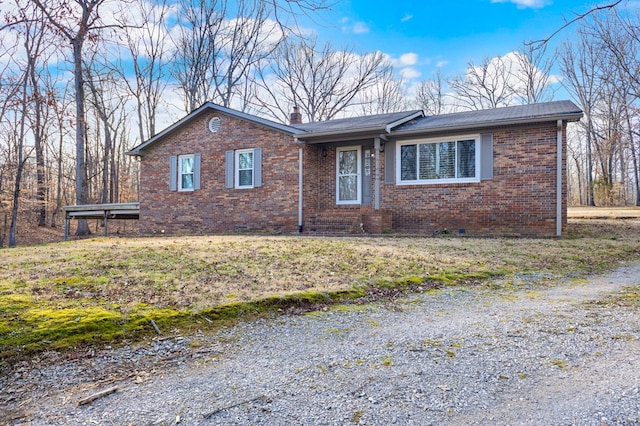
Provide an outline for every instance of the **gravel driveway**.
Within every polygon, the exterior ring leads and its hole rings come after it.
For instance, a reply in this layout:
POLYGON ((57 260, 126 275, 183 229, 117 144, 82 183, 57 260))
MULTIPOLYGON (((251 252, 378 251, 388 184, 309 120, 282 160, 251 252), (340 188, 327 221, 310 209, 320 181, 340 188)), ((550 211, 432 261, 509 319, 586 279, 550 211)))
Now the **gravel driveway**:
POLYGON ((618 304, 610 297, 631 286, 640 286, 640 262, 601 276, 558 283, 546 276, 523 276, 516 280, 514 289, 503 283, 475 288, 447 288, 381 303, 335 307, 323 312, 242 323, 213 335, 163 338, 134 346, 89 354, 74 360, 57 359, 50 353, 43 367, 21 366, 8 378, 0 379, 3 396, 0 400, 0 421, 10 424, 119 425, 173 424, 196 425, 311 425, 388 424, 411 425, 640 425, 640 314, 637 303, 618 304), (84 405, 78 402, 105 389, 115 392, 84 405))

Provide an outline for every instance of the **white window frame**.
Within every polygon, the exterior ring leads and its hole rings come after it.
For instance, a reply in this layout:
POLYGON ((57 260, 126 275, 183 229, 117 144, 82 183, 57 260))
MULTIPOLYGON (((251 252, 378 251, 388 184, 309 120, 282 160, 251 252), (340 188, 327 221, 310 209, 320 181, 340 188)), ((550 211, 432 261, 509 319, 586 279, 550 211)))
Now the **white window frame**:
POLYGON ((234 164, 235 189, 250 189, 254 188, 255 184, 255 155, 253 147, 252 149, 244 149, 236 150, 234 154, 235 155, 234 164), (244 170, 251 170, 252 174, 251 185, 240 185, 240 155, 245 153, 251 153, 252 157, 252 165, 251 169, 241 169, 244 170))
POLYGON ((178 191, 185 192, 190 192, 194 191, 195 187, 195 172, 196 174, 195 166, 196 168, 195 159, 195 154, 190 154, 186 155, 179 155, 177 158, 178 163, 177 184, 178 191), (183 163, 182 159, 191 158, 193 164, 192 177, 192 188, 183 188, 183 163))
POLYGON ((480 169, 481 165, 481 135, 477 134, 471 135, 457 135, 449 137, 445 137, 424 139, 416 139, 397 141, 396 146, 396 185, 437 185, 453 183, 475 183, 480 182, 481 173, 480 169), (416 176, 419 176, 419 144, 434 144, 448 142, 456 142, 455 172, 458 173, 458 155, 457 142, 466 140, 475 140, 475 176, 470 178, 427 179, 402 180, 402 164, 401 147, 407 145, 417 145, 418 157, 416 176))

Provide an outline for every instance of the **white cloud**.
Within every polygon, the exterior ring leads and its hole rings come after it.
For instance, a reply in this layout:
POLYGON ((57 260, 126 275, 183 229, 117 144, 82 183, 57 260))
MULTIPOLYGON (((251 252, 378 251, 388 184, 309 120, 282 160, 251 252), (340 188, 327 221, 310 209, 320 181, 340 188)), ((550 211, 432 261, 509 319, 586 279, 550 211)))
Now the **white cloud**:
POLYGON ((491 3, 512 3, 516 5, 520 9, 530 8, 537 9, 542 8, 551 2, 548 0, 491 0, 491 3))
POLYGON ((441 68, 447 66, 449 62, 445 60, 441 60, 437 62, 436 65, 437 68, 441 68))
POLYGON ((385 59, 392 64, 402 78, 406 80, 412 80, 421 76, 421 72, 416 69, 413 65, 418 65, 419 59, 418 54, 412 52, 408 52, 403 54, 396 58, 389 55, 385 53, 385 59))
POLYGON ((406 22, 411 20, 412 18, 413 20, 413 15, 405 15, 402 19, 401 17, 401 22, 406 22))
POLYGON ((362 34, 369 33, 369 28, 367 24, 363 22, 359 21, 354 24, 352 29, 353 33, 358 34, 362 34))
POLYGON ((350 20, 348 17, 344 17, 338 22, 342 25, 341 30, 345 33, 361 34, 365 34, 371 32, 368 26, 365 22, 359 21, 352 24, 351 25, 350 20))
POLYGON ((405 67, 400 70, 400 75, 406 80, 412 80, 417 78, 420 77, 421 73, 416 69, 412 67, 405 67))
POLYGON ((416 64, 418 60, 418 56, 416 53, 410 52, 401 55, 398 62, 402 66, 409 66, 414 65, 416 64))
POLYGON ((418 63, 419 55, 413 52, 408 52, 400 55, 400 57, 393 57, 389 55, 384 56, 391 62, 393 66, 399 68, 416 65, 418 63))

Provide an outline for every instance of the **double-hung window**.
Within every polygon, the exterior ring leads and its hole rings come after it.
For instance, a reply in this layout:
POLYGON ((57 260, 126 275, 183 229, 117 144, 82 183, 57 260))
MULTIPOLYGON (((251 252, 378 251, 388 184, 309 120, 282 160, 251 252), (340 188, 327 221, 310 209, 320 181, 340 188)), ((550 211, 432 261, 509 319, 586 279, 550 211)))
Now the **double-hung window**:
POLYGON ((235 175, 236 188, 254 188, 254 149, 246 149, 244 150, 238 150, 235 152, 236 176, 235 175))
POLYGON ((252 148, 248 149, 230 150, 226 152, 225 162, 226 174, 226 188, 245 189, 260 187, 262 186, 262 148, 252 148))
POLYGON ((193 191, 195 187, 194 188, 195 178, 195 160, 194 155, 179 155, 178 158, 178 191, 193 191))
POLYGON ((191 192, 200 189, 200 176, 201 154, 189 154, 187 155, 173 155, 169 157, 169 191, 191 192))
POLYGON ((480 136, 465 137, 431 140, 411 141, 398 143, 396 157, 399 164, 396 169, 398 174, 396 181, 401 184, 419 184, 465 182, 476 182, 480 180, 479 172, 480 164, 479 145, 480 136))

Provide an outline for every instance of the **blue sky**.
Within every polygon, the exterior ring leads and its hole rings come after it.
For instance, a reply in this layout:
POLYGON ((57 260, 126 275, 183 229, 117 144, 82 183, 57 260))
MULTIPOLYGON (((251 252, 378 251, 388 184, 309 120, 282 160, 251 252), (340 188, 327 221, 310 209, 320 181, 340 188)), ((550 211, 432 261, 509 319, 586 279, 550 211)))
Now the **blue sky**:
MULTIPOLYGON (((464 73, 468 62, 480 63, 484 58, 499 56, 518 49, 524 40, 536 40, 547 37, 569 20, 591 8, 594 3, 576 0, 493 0, 429 1, 403 0, 392 2, 385 0, 338 0, 326 18, 333 21, 313 26, 322 40, 331 40, 335 48, 349 43, 358 53, 379 50, 395 58, 398 68, 407 67, 417 80, 432 78, 438 66, 445 78, 464 73)), ((555 37, 549 47, 554 47, 573 33, 574 29, 570 27, 555 37)))

